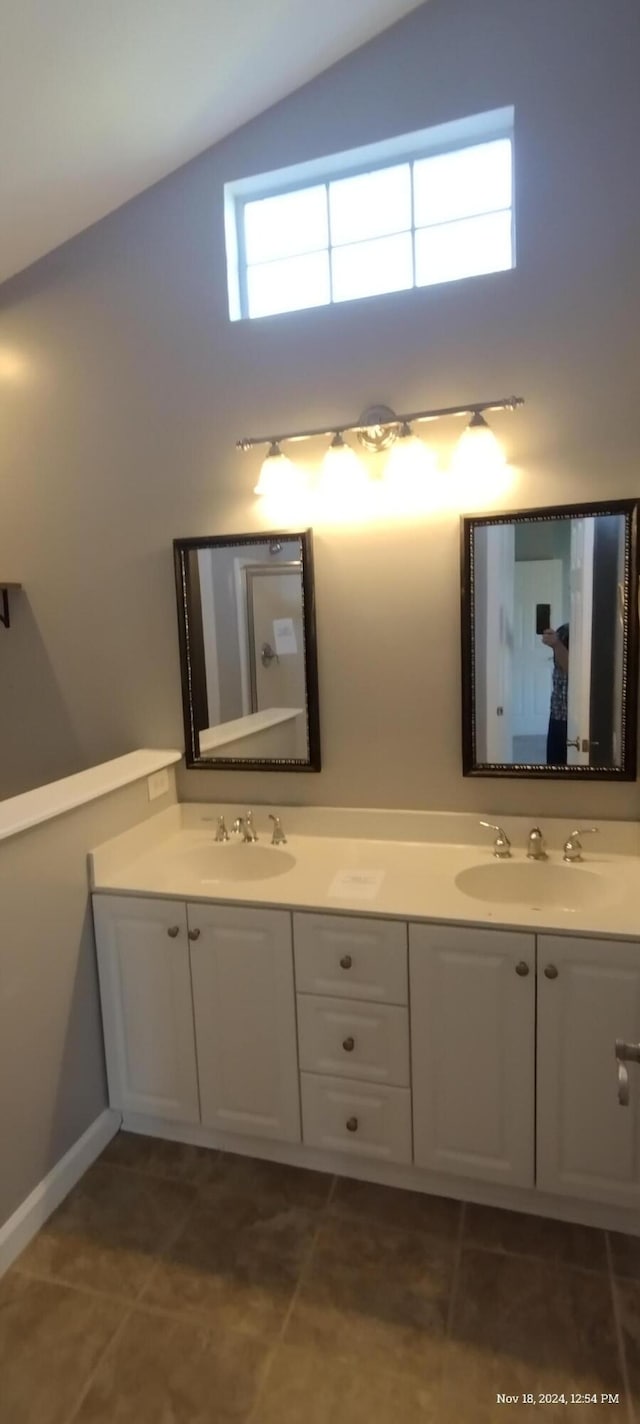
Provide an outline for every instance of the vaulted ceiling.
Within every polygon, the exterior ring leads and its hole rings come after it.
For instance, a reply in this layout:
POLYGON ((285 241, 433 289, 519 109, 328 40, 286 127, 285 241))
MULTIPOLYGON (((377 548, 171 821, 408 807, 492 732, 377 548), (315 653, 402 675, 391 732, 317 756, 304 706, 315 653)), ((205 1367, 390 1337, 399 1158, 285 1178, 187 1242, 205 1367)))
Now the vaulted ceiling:
POLYGON ((260 113, 416 8, 422 0, 177 0, 2 0, 0 59, 0 282, 9 277, 260 113))

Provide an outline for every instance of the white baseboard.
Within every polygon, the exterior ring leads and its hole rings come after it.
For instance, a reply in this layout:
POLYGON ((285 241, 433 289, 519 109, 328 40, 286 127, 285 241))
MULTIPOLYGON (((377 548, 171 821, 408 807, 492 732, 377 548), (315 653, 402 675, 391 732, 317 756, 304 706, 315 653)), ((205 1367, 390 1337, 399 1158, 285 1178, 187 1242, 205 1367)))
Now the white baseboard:
POLYGON ((11 1265, 116 1134, 121 1124, 121 1114, 107 1108, 93 1123, 36 1187, 0 1229, 0 1278, 11 1265))

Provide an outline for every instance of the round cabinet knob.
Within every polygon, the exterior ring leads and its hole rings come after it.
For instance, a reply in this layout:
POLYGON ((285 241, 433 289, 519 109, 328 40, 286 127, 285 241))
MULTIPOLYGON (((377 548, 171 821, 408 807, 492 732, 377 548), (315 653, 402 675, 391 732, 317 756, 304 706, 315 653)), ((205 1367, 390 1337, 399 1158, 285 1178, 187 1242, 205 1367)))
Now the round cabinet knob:
POLYGON ((345 1052, 353 1052, 355 1045, 355 1041, 353 1037, 349 1036, 343 1042, 342 1046, 345 1052))
POLYGON ((556 966, 552 964, 548 964, 544 970, 545 977, 552 980, 558 978, 558 970, 556 966))
POLYGON ((189 929, 188 934, 188 938, 192 941, 196 941, 200 936, 201 931, 198 927, 193 929, 189 929))
POLYGON ((357 1117, 350 1117, 346 1123, 346 1127, 349 1132, 354 1133, 358 1130, 358 1121, 357 1117))
POLYGON ((167 932, 168 936, 173 939, 177 937, 179 933, 179 926, 176 925, 168 927, 167 932))
POLYGON ((516 972, 520 977, 524 977, 528 976, 529 972, 529 968, 528 964, 524 961, 520 961, 516 966, 516 972))
POLYGON ((347 954, 340 959, 340 965, 343 969, 347 970, 351 968, 353 963, 351 955, 347 954))

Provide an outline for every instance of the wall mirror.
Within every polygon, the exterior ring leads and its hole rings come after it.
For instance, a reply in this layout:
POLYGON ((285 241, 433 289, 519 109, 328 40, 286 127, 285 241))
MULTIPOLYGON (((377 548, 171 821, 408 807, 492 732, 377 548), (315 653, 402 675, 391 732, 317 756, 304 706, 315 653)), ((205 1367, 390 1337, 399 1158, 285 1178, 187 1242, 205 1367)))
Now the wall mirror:
POLYGON ((311 530, 300 533, 277 533, 174 540, 186 755, 187 767, 292 770, 320 770, 320 750, 312 540, 311 530))
POLYGON ((618 501, 462 519, 462 580, 463 771, 465 775, 563 777, 633 780, 636 774, 638 634, 637 501, 618 501))

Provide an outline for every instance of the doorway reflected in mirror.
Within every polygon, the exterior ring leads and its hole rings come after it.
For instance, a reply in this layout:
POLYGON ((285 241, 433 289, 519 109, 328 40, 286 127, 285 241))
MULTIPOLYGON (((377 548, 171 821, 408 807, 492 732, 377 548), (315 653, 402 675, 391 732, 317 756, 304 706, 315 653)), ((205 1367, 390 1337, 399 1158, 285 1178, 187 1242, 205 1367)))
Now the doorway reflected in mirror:
POLYGON ((609 504, 463 519, 463 757, 465 774, 593 775, 630 778, 635 775, 637 672, 637 503, 622 501, 609 504))
POLYGON ((175 541, 175 551, 184 710, 188 766, 232 765, 265 769, 320 769, 311 533, 305 533, 220 537, 175 541))

